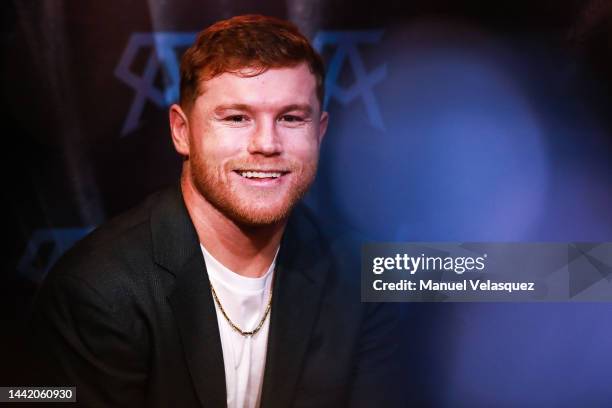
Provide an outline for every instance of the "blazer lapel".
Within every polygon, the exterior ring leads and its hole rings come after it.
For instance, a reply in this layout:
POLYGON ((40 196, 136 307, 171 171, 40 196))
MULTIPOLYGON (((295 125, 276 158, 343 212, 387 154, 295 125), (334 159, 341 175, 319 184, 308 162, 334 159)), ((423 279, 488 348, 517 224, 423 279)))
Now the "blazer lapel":
MULTIPOLYGON (((206 269, 197 234, 185 207, 179 187, 173 190, 162 193, 159 203, 151 209, 151 225, 154 261, 175 276, 174 287, 167 296, 176 319, 186 359, 200 403, 207 407, 226 407, 226 383, 222 349, 215 308, 206 274, 206 269)), ((302 209, 298 208, 293 213, 283 236, 275 273, 274 289, 261 407, 287 407, 292 405, 303 362, 319 310, 330 261, 321 244, 319 234, 304 214, 302 209)))
POLYGON ((319 235, 313 233, 311 226, 293 216, 283 238, 277 263, 269 336, 261 405, 263 407, 287 407, 292 405, 303 362, 319 310, 327 273, 330 267, 329 257, 322 253, 319 235))
POLYGON ((226 407, 226 389, 224 363, 216 313, 209 285, 206 276, 205 262, 201 253, 193 255, 177 276, 176 286, 169 298, 178 326, 188 366, 201 404, 206 407, 226 407))
POLYGON ((154 261, 175 276, 174 285, 168 294, 168 299, 175 317, 186 360, 199 401, 204 407, 226 407, 226 391, 225 374, 222 349, 214 303, 207 278, 206 266, 199 245, 199 239, 183 202, 180 187, 163 193, 158 203, 151 211, 151 225, 154 261))

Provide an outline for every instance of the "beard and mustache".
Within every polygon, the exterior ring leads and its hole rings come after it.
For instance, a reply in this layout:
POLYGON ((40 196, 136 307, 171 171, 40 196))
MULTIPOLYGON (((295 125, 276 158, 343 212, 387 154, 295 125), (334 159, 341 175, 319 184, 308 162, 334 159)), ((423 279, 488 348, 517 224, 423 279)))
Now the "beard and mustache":
POLYGON ((271 225, 287 219, 291 211, 297 203, 305 194, 315 178, 318 161, 318 154, 311 160, 303 162, 292 159, 285 159, 265 158, 260 160, 246 159, 238 159, 230 160, 222 166, 215 166, 198 153, 189 158, 190 175, 196 189, 210 204, 227 217, 239 225, 253 227, 271 225), (250 186, 242 184, 235 180, 232 174, 237 169, 272 169, 287 172, 283 177, 287 177, 279 187, 273 188, 250 186))

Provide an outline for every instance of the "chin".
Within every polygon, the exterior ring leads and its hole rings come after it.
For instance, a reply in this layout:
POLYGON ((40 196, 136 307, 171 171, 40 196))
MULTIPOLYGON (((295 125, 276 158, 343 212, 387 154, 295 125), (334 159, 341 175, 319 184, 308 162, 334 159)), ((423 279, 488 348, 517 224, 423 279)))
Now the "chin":
POLYGON ((230 208, 221 209, 228 217, 238 224, 255 227, 272 225, 283 221, 287 219, 296 203, 285 203, 281 205, 250 205, 230 206, 230 208))
POLYGON ((294 181, 278 188, 270 189, 254 189, 222 182, 218 179, 214 179, 208 176, 213 172, 192 171, 194 187, 206 201, 226 217, 238 225, 252 227, 259 227, 270 226, 285 221, 289 216, 292 210, 306 192, 314 177, 302 178, 299 183, 294 181))

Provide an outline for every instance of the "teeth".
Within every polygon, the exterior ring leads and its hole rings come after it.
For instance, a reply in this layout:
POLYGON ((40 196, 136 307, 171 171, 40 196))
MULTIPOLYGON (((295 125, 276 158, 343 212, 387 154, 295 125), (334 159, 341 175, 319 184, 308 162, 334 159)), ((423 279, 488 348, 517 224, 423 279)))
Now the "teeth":
POLYGON ((283 175, 279 172, 266 172, 246 171, 242 171, 238 173, 243 177, 248 178, 277 178, 283 175))

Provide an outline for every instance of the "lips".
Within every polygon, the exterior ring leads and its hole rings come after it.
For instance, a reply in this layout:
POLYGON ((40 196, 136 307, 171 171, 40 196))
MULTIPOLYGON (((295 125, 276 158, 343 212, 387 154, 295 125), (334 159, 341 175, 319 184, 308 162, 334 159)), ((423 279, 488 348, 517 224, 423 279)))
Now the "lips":
POLYGON ((262 179, 277 179, 284 175, 288 173, 288 171, 280 170, 235 170, 235 172, 244 178, 249 179, 255 180, 262 179))
POLYGON ((248 178, 277 178, 281 176, 283 174, 280 172, 272 172, 252 171, 239 171, 238 174, 239 174, 243 177, 248 178))

